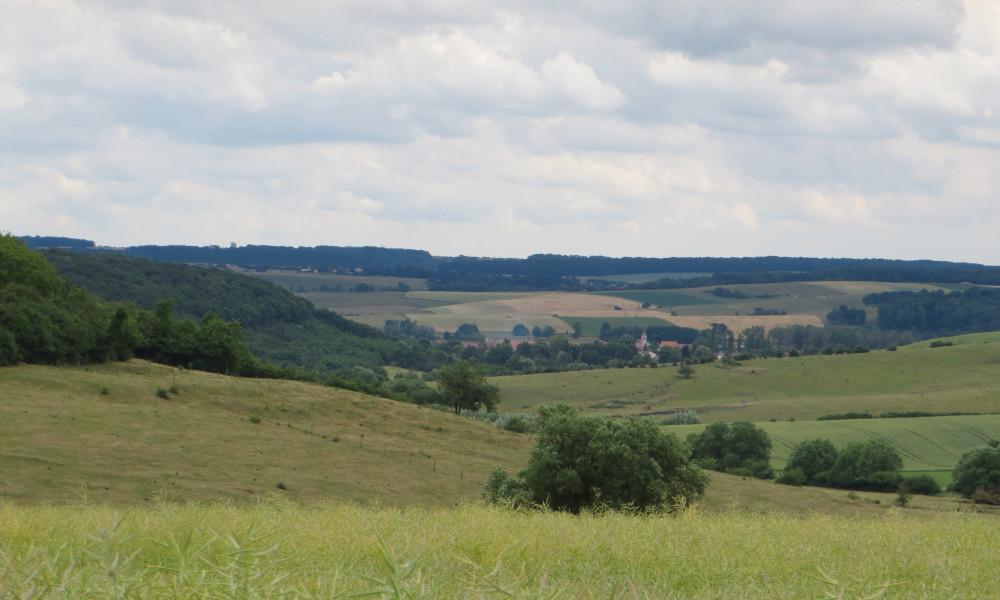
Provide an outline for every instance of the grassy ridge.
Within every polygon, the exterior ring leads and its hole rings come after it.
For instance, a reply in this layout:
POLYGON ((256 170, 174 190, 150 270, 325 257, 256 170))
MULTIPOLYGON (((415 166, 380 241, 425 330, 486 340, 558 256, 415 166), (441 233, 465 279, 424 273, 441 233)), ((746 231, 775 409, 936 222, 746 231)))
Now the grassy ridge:
POLYGON ((522 465, 531 439, 455 416, 410 405, 300 382, 238 379, 133 361, 86 369, 23 366, 0 369, 0 486, 0 498, 24 502, 74 502, 83 499, 114 503, 144 503, 159 499, 252 501, 275 494, 300 502, 332 500, 404 505, 440 506, 478 497, 489 470, 500 462, 516 469, 522 465), (155 394, 177 388, 164 399, 155 394))
POLYGON ((361 594, 376 598, 547 598, 551 599, 726 598, 982 598, 994 595, 1000 520, 975 514, 937 513, 930 518, 913 518, 908 511, 892 511, 880 517, 856 518, 809 515, 795 518, 738 511, 716 514, 687 511, 676 517, 518 513, 470 505, 448 510, 399 510, 336 506, 305 508, 285 503, 270 503, 250 508, 162 505, 125 511, 98 507, 16 507, 0 504, 0 547, 4 547, 5 576, 0 581, 0 595, 5 597, 140 598, 212 597, 267 598, 343 598, 361 594))

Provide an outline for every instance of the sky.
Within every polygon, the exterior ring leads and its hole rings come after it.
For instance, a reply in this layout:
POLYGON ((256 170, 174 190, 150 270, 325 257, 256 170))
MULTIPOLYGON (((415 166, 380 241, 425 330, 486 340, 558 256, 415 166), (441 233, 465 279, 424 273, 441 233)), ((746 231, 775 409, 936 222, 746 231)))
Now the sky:
POLYGON ((529 0, 0 0, 0 232, 85 238, 106 246, 185 244, 364 245, 422 249, 437 255, 521 257, 536 253, 620 256, 788 256, 933 259, 1000 265, 1000 1, 961 0, 529 0))

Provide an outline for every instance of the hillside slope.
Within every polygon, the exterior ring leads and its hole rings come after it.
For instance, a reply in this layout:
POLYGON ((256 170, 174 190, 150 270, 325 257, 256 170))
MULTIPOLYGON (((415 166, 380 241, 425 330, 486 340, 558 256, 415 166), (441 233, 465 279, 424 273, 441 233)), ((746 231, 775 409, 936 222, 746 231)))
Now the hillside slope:
POLYGON ((145 259, 106 254, 88 254, 49 249, 44 255, 64 279, 110 301, 134 303, 149 311, 160 301, 171 298, 175 301, 173 309, 176 316, 198 319, 211 312, 228 321, 237 320, 241 322, 246 341, 256 358, 281 364, 290 364, 321 373, 350 369, 356 366, 371 368, 387 364, 400 345, 375 329, 349 320, 334 312, 316 309, 311 303, 270 282, 220 269, 213 269, 176 263, 156 263, 145 259))
MULTIPOLYGON (((325 502, 343 502, 390 506, 450 507, 478 499, 489 470, 501 463, 514 472, 524 465, 533 442, 531 436, 502 431, 476 421, 412 405, 300 382, 240 379, 135 361, 82 368, 21 365, 0 370, 0 500, 24 504, 92 503, 130 505, 196 501, 246 504, 277 497, 308 505, 325 502)), ((706 497, 697 504, 701 510, 845 514, 882 513, 891 503, 892 495, 868 493, 851 497, 841 490, 791 487, 712 472, 706 497)), ((912 506, 927 511, 953 510, 958 506, 956 498, 920 498, 912 506)))
POLYGON ((822 415, 868 411, 874 414, 891 411, 963 412, 988 413, 1000 411, 1000 335, 994 333, 952 337, 953 346, 930 348, 930 341, 890 351, 750 360, 728 369, 722 363, 697 365, 691 379, 683 379, 676 368, 667 365, 654 369, 607 369, 493 378, 491 382, 501 388, 500 412, 521 412, 534 409, 542 400, 570 402, 588 413, 619 415, 665 413, 678 410, 696 410, 707 423, 717 419, 761 421, 814 420, 822 415))
POLYGON ((447 506, 478 498, 489 470, 501 463, 516 470, 524 464, 531 439, 460 417, 411 405, 300 382, 240 379, 134 361, 84 368, 58 368, 25 365, 0 369, 0 479, 0 498, 26 503, 86 501, 119 504, 188 500, 252 502, 263 496, 279 495, 305 504, 325 500, 393 505, 447 506))

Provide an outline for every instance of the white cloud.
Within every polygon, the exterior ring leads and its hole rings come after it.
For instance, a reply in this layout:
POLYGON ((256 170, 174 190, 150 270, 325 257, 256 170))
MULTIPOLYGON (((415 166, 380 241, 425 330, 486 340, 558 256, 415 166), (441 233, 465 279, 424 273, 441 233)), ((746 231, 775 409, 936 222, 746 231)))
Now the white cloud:
POLYGON ((508 2, 501 9, 486 0, 413 2, 221 0, 210 2, 44 0, 0 3, 0 218, 14 232, 94 237, 100 243, 188 243, 381 244, 463 254, 520 255, 541 251, 595 254, 761 254, 854 252, 869 255, 993 261, 991 224, 999 223, 1000 163, 1000 9, 992 2, 941 0, 825 3, 666 0, 508 2), (849 238, 859 226, 879 230, 847 248, 828 241, 849 238), (932 249, 911 239, 918 230, 945 242, 932 249))

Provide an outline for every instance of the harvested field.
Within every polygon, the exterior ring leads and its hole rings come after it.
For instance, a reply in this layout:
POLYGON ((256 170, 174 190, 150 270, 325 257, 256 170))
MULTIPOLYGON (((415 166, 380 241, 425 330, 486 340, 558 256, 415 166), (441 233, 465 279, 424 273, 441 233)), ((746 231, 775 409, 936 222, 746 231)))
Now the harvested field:
POLYGON ((762 326, 768 331, 776 327, 785 327, 793 325, 811 325, 822 328, 824 325, 821 319, 815 315, 800 314, 798 315, 763 315, 719 316, 665 316, 664 318, 674 325, 699 329, 710 329, 712 323, 719 323, 724 324, 732 331, 740 332, 748 328, 756 326, 762 326))
POLYGON ((473 315, 490 314, 537 315, 612 317, 637 316, 636 312, 641 312, 641 316, 662 317, 662 313, 650 309, 640 310, 638 303, 621 298, 594 294, 570 293, 549 293, 523 297, 470 303, 432 309, 436 314, 468 314, 473 315))

